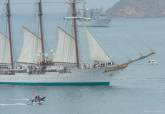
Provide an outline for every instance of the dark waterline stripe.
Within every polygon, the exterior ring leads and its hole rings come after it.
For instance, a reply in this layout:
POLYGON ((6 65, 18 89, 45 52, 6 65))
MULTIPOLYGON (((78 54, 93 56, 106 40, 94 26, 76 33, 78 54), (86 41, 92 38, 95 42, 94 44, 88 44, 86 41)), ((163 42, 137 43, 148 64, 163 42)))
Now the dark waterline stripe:
POLYGON ((110 82, 70 82, 70 83, 68 82, 64 83, 66 82, 53 83, 55 82, 50 83, 52 82, 48 83, 40 83, 36 82, 38 83, 23 82, 0 82, 0 85, 18 85, 22 86, 20 85, 31 86, 110 86, 110 82))

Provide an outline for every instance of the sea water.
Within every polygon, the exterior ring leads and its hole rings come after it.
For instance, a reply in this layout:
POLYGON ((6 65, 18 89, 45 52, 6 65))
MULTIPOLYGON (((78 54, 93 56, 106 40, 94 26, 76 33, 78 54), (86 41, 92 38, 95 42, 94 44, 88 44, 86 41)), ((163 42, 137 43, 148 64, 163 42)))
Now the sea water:
MULTIPOLYGON (((151 49, 155 50, 156 54, 150 58, 156 60, 159 64, 149 64, 148 62, 149 58, 131 65, 126 69, 117 73, 113 76, 109 76, 111 83, 111 87, 44 87, 22 86, 14 86, 0 85, 0 114, 165 114, 165 60, 164 62, 165 55, 164 51, 165 47, 165 18, 155 18, 133 19, 118 19, 114 18, 111 23, 109 27, 104 28, 102 27, 94 28, 92 27, 88 28, 102 47, 104 48, 111 58, 115 63, 122 63, 134 58, 138 57, 142 54, 149 53, 151 49), (33 98, 35 95, 46 96, 46 101, 41 106, 37 105, 26 105, 28 99, 33 98)), ((35 21, 32 21, 34 18, 16 17, 13 18, 14 32, 15 58, 17 58, 19 54, 22 41, 22 33, 20 32, 21 26, 24 24, 30 28, 33 32, 38 33, 37 28, 37 24, 35 27, 35 21)), ((51 17, 46 17, 44 24, 45 28, 46 50, 54 49, 56 47, 57 39, 57 34, 56 29, 57 25, 60 25, 63 21, 62 19, 58 19, 51 17)), ((83 47, 81 50, 85 55, 87 48, 87 43, 79 43, 83 47)), ((79 42, 85 42, 85 38, 84 34, 80 33, 79 36, 82 36, 82 40, 79 40, 79 42)), ((89 58, 81 53, 81 57, 87 60, 89 58)), ((84 28, 80 28, 81 32, 84 28)))

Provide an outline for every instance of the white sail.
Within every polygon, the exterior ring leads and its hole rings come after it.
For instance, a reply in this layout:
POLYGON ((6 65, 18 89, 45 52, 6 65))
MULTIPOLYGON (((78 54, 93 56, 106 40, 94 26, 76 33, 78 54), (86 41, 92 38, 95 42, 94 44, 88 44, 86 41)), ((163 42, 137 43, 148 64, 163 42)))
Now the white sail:
POLYGON ((9 40, 6 36, 1 33, 0 34, 0 63, 11 63, 10 56, 11 58, 10 53, 10 47, 9 40))
POLYGON ((23 45, 20 56, 18 60, 18 62, 25 63, 38 63, 40 60, 42 56, 41 53, 42 55, 41 50, 41 39, 39 38, 27 29, 28 28, 23 27, 23 36, 24 38, 23 45))
POLYGON ((107 54, 105 52, 94 38, 91 33, 87 30, 86 31, 86 37, 88 42, 90 55, 92 59, 93 60, 105 62, 111 62, 111 60, 107 54))
POLYGON ((56 62, 63 62, 72 63, 76 63, 76 58, 75 45, 75 41, 73 37, 61 28, 59 26, 58 28, 58 42, 57 47, 53 61, 56 62))

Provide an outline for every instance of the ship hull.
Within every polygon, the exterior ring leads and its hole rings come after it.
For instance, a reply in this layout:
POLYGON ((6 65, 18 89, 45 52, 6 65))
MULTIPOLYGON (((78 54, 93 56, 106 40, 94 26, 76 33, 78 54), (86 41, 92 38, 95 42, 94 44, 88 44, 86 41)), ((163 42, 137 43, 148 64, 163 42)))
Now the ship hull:
POLYGON ((85 70, 75 70, 71 73, 66 73, 50 72, 43 74, 33 74, 29 75, 26 73, 20 73, 13 75, 0 75, 0 84, 2 85, 6 84, 7 85, 21 85, 38 86, 108 86, 110 85, 110 81, 106 75, 102 72, 102 70, 99 71, 99 69, 89 69, 85 70))
POLYGON ((83 26, 92 27, 108 27, 111 20, 109 19, 91 19, 93 20, 88 20, 84 21, 86 20, 83 21, 83 20, 79 22, 79 26, 83 26))

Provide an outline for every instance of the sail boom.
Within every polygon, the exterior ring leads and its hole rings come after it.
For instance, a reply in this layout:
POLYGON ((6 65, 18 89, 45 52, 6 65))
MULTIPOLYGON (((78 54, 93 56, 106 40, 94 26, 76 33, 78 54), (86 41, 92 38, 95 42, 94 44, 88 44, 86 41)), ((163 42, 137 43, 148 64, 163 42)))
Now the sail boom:
POLYGON ((64 30, 62 27, 58 26, 58 29, 62 30, 64 33, 74 40, 73 36, 64 30))
POLYGON ((23 24, 22 28, 22 31, 24 31, 24 30, 28 32, 34 36, 36 38, 40 39, 40 37, 38 36, 30 30, 25 26, 23 24))

